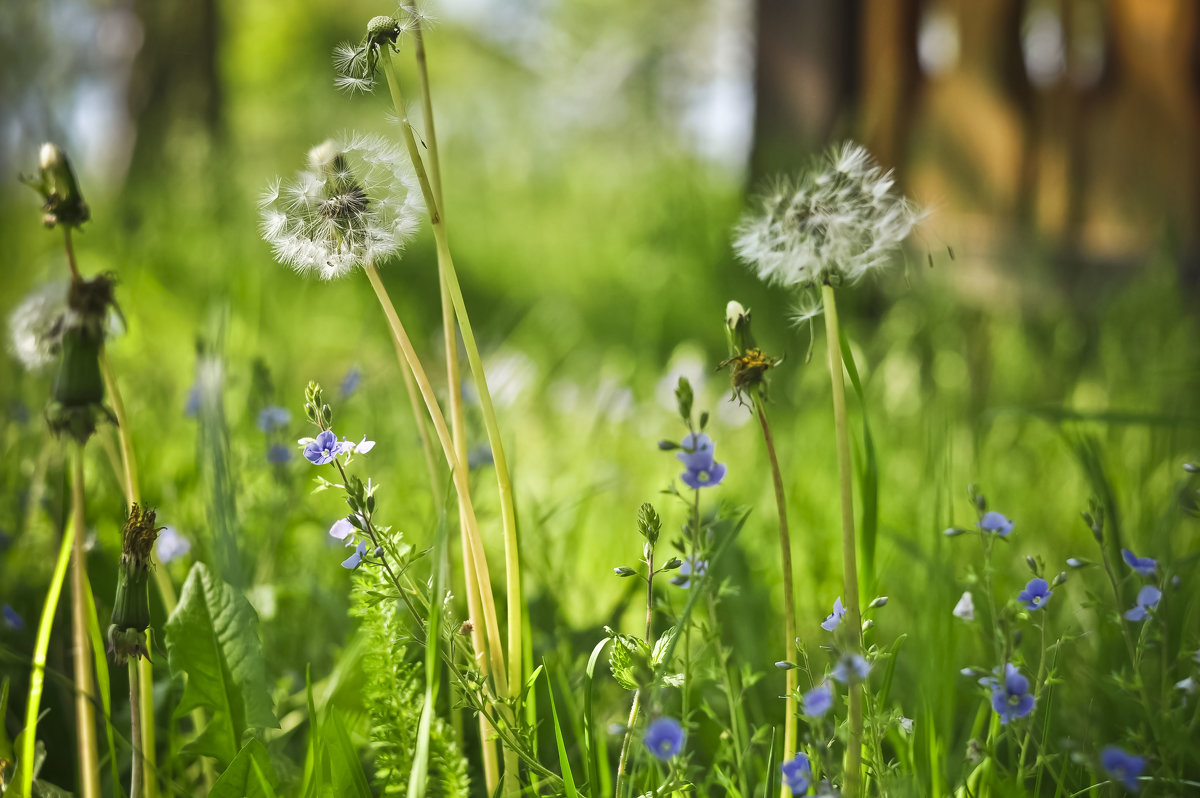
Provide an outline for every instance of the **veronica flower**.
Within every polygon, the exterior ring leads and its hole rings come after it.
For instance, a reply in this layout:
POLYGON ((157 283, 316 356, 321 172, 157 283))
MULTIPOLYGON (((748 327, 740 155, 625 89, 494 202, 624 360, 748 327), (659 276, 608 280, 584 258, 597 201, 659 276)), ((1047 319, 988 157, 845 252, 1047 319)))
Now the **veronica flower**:
POLYGON ((332 462, 335 457, 345 452, 344 444, 338 441, 337 436, 330 430, 323 430, 316 438, 305 445, 304 452, 305 458, 315 465, 323 465, 332 462))
POLYGON ((367 543, 364 541, 360 541, 355 550, 348 558, 341 563, 342 567, 352 570, 358 568, 367 551, 367 543))
POLYGON ((20 631, 24 629, 25 623, 22 617, 8 604, 4 604, 0 610, 0 616, 3 620, 5 626, 15 631, 20 631))
POLYGON ((803 714, 810 717, 821 717, 833 707, 833 692, 831 686, 826 683, 819 685, 805 693, 802 698, 803 714))
POLYGON ((1145 758, 1130 754, 1115 746, 1108 746, 1103 749, 1100 760, 1103 768, 1113 779, 1121 783, 1128 790, 1136 793, 1139 789, 1138 778, 1143 771, 1146 763, 1145 758))
POLYGON ((309 151, 308 168, 297 173, 291 181, 272 183, 261 199, 261 235, 272 246, 276 259, 304 275, 315 274, 325 280, 343 277, 359 266, 376 265, 400 251, 405 241, 416 231, 424 204, 411 164, 400 148, 378 136, 354 135, 342 141, 329 140, 309 151))
POLYGON ((340 398, 345 399, 349 397, 357 391, 361 384, 363 375, 361 369, 352 366, 345 374, 339 386, 339 394, 340 398))
POLYGON ((1015 523, 997 511, 990 511, 984 514, 977 526, 985 532, 991 532, 999 535, 1005 537, 1010 534, 1015 523))
POLYGON ((183 536, 172 526, 167 526, 161 529, 155 544, 157 557, 161 563, 166 564, 187 554, 190 550, 191 545, 189 540, 183 536))
POLYGON ((870 673, 870 664, 859 654, 846 654, 841 657, 831 673, 832 678, 841 683, 846 684, 856 681, 865 681, 870 673))
POLYGON ((348 453, 363 454, 369 453, 375 446, 377 442, 368 440, 364 434, 361 441, 356 444, 348 440, 343 438, 341 445, 343 451, 348 453))
POLYGON ((689 557, 684 559, 678 570, 678 575, 672 577, 670 581, 673 585, 684 588, 690 588, 693 576, 698 577, 704 576, 707 572, 708 560, 700 560, 693 557, 689 557))
POLYGON ((805 795, 811 786, 812 778, 811 764, 808 757, 803 753, 797 753, 793 759, 780 765, 784 784, 795 795, 805 795))
POLYGON ((1006 724, 1013 720, 1027 716, 1035 707, 1035 698, 1029 692, 1029 680, 1021 674, 1018 668, 1010 663, 1006 663, 1004 682, 994 678, 981 680, 992 688, 992 707, 999 716, 1001 724, 1006 724))
POLYGON ((827 616, 821 624, 821 627, 827 631, 833 632, 840 624, 846 613, 839 596, 835 600, 831 614, 827 616))
POLYGON ((673 718, 665 717, 656 720, 649 724, 644 739, 644 744, 656 758, 665 761, 673 758, 679 754, 685 741, 685 733, 679 722, 673 718))
POLYGON ((289 411, 283 407, 272 405, 268 405, 259 412, 257 419, 257 425, 260 431, 269 434, 275 430, 284 428, 291 422, 291 415, 289 411))
POLYGON ((681 476, 681 480, 692 489, 715 486, 723 480, 727 470, 724 464, 715 462, 714 457, 715 445, 706 434, 689 433, 680 444, 681 451, 675 455, 687 469, 681 476))
POLYGON ((1153 585, 1144 585, 1139 592, 1133 607, 1124 613, 1124 618, 1133 622, 1141 622, 1158 604, 1162 595, 1161 591, 1153 585))
POLYGON ((759 198, 759 211, 745 216, 736 230, 735 251, 767 283, 791 287, 812 286, 826 281, 854 283, 873 270, 885 265, 922 216, 911 202, 893 192, 894 180, 890 171, 884 171, 863 147, 849 142, 815 161, 810 169, 795 179, 780 179, 759 198))
POLYGON ((1025 588, 1018 595, 1018 600, 1030 611, 1042 609, 1053 593, 1049 588, 1048 582, 1042 578, 1035 578, 1028 583, 1025 588))
POLYGON ((972 594, 968 591, 964 591, 952 612, 954 616, 966 621, 973 621, 975 617, 975 609, 972 594))
POLYGON ((357 532, 356 527, 351 523, 347 517, 339 518, 329 529, 329 535, 339 540, 345 540, 357 532))
POLYGON ((1130 549, 1122 549, 1122 554, 1125 561, 1131 568, 1143 576, 1148 577, 1154 577, 1156 574, 1157 563, 1155 559, 1147 557, 1138 557, 1130 549))
POLYGON ((292 458, 292 451, 286 446, 277 443, 271 445, 268 449, 266 458, 269 463, 280 465, 290 462, 292 458))

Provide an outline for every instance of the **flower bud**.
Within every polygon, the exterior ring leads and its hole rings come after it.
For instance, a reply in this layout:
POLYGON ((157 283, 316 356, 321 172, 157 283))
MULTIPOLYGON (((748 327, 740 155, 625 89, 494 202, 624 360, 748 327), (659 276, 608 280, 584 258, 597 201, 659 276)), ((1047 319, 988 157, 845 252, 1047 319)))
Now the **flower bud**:
POLYGON ((659 537, 661 529, 661 519, 652 505, 647 502, 640 506, 637 520, 638 530, 650 546, 655 545, 659 537))
POLYGON ((868 608, 879 608, 885 606, 889 600, 887 596, 879 596, 872 600, 868 606, 868 608))
POLYGON ((1186 472, 1195 474, 1196 473, 1200 473, 1200 465, 1193 463, 1186 463, 1183 467, 1186 472))
POLYGON ((122 533, 122 552, 119 568, 116 594, 109 632, 110 650, 119 665, 131 658, 148 656, 144 633, 150 624, 149 597, 148 586, 153 546, 161 527, 155 527, 156 513, 135 503, 132 507, 122 533))
POLYGON ((664 565, 663 565, 661 570, 674 570, 679 568, 682 566, 683 562, 680 558, 672 558, 664 565))
POLYGON ((950 527, 943 531, 943 535, 950 537, 954 537, 966 534, 969 530, 957 527, 950 527))
POLYGON ((52 142, 42 144, 39 154, 39 173, 36 178, 22 177, 22 181, 34 188, 43 198, 43 224, 50 229, 58 225, 77 228, 90 219, 90 211, 83 199, 74 171, 66 154, 52 142))
POLYGON ((1056 587, 1063 584, 1067 581, 1067 575, 1065 571, 1061 571, 1054 579, 1053 582, 1053 586, 1056 587))
POLYGON ((778 661, 774 663, 776 668, 783 670, 789 670, 797 668, 798 666, 788 661, 778 661))

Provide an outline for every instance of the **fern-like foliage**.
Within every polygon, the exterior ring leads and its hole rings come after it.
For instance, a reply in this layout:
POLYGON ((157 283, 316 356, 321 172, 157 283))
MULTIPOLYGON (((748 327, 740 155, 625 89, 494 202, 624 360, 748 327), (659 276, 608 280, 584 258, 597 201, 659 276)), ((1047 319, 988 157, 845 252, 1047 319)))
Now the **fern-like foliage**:
MULTIPOLYGON (((371 736, 376 781, 385 796, 406 795, 416 746, 418 726, 424 699, 423 647, 413 641, 409 633, 411 621, 406 608, 397 600, 381 597, 395 595, 378 569, 361 568, 355 581, 353 613, 362 618, 363 630, 368 635, 368 651, 363 660, 365 675, 364 700, 372 721, 371 736)), ((431 798, 465 798, 469 793, 467 764, 453 730, 442 718, 435 715, 431 726, 427 794, 431 798)))

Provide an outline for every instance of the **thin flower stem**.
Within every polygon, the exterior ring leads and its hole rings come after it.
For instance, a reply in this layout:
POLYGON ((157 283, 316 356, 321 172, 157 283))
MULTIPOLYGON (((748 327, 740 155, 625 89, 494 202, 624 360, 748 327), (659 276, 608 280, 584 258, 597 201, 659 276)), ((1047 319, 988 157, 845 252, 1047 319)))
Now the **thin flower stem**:
MULTIPOLYGON (((635 691, 619 758, 618 769, 614 795, 619 798, 626 775, 628 763, 628 754, 640 707, 640 698, 641 688, 635 691)), ((647 568, 647 600, 645 634, 645 639, 648 645, 651 639, 653 612, 653 582, 655 574, 653 552, 651 546, 646 560, 647 568)))
POLYGON ((64 240, 64 245, 72 278, 76 280, 82 279, 78 269, 74 251, 73 242, 69 225, 62 225, 64 240))
MULTIPOLYGON (((763 402, 760 397, 754 397, 754 404, 767 450, 772 473, 779 525, 784 596, 785 636, 784 659, 790 662, 795 654, 795 643, 797 636, 790 537, 787 518, 786 495, 772 434, 770 429, 763 402)), ((785 672, 786 678, 785 725, 783 762, 788 762, 794 757, 797 747, 797 709, 795 696, 798 684, 797 669, 789 668, 785 672)), ((780 792, 785 798, 790 791, 783 785, 780 792)))
POLYGON ((71 608, 77 742, 78 774, 81 798, 100 798, 99 765, 94 705, 96 699, 92 663, 92 650, 87 632, 86 604, 83 593, 87 588, 85 542, 84 445, 76 446, 73 468, 72 493, 73 523, 76 532, 73 538, 71 572, 72 594, 71 608))
POLYGON ((477 582, 480 593, 483 618, 492 666, 491 675, 501 696, 507 696, 509 688, 504 668, 504 661, 487 564, 470 495, 466 465, 459 462, 443 415, 424 370, 389 298, 376 269, 373 265, 366 265, 365 271, 385 313, 396 348, 415 378, 436 432, 460 498, 464 506, 469 532, 469 541, 475 562, 477 582))
MULTIPOLYGON (((1039 618, 1040 634, 1039 663, 1037 674, 1034 683, 1035 693, 1044 682, 1047 658, 1046 653, 1046 622, 1045 613, 1043 609, 1039 618)), ((1031 719, 1027 724, 1026 733, 1021 744, 1017 767, 1016 780, 1017 785, 1023 785, 1024 767, 1027 751, 1033 732, 1033 724, 1031 719)), ((1043 706, 1042 711, 1047 713, 1048 707, 1043 706)))
MULTIPOLYGON (((857 573, 855 527, 853 509, 852 479, 844 381, 836 303, 833 287, 827 283, 822 283, 822 293, 827 340, 828 362, 831 376, 839 471, 842 524, 843 571, 846 615, 845 621, 850 625, 851 637, 858 652, 862 650, 862 628, 857 573)), ((847 798, 858 798, 862 781, 863 702, 861 685, 853 684, 849 688, 849 734, 846 751, 843 795, 847 798)))
POLYGON ((451 296, 479 399, 496 473, 505 552, 508 629, 509 683, 515 685, 524 683, 523 658, 523 607, 518 534, 516 524, 511 478, 495 412, 478 348, 448 245, 445 224, 437 198, 432 188, 409 122, 401 89, 391 58, 383 58, 383 65, 405 142, 425 198, 435 239, 438 260, 451 296))
POLYGON ((138 658, 131 658, 128 663, 129 685, 129 696, 131 716, 131 736, 130 741, 132 752, 132 760, 130 790, 130 798, 144 798, 143 787, 143 770, 144 764, 143 757, 144 743, 142 733, 142 720, 140 716, 140 708, 142 696, 139 677, 138 658))

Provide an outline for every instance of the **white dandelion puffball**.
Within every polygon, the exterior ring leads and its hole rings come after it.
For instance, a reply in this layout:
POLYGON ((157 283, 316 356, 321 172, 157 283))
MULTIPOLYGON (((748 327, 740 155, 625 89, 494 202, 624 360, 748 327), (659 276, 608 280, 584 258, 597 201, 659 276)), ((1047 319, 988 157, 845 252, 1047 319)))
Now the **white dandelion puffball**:
POLYGON ((854 283, 872 270, 884 266, 923 215, 915 204, 893 192, 894 180, 891 172, 883 170, 862 146, 849 142, 816 160, 808 170, 793 178, 778 179, 760 198, 760 211, 744 216, 736 230, 735 251, 767 283, 785 286, 810 286, 827 281, 833 283, 854 283))
POLYGON ((380 136, 354 134, 340 141, 328 140, 309 151, 307 168, 298 172, 291 181, 274 181, 260 200, 262 237, 271 245, 277 260, 304 275, 314 274, 325 280, 340 278, 359 266, 376 265, 399 252, 417 229, 424 204, 419 186, 406 153, 380 136))
POLYGON ((26 370, 39 371, 54 361, 60 345, 64 316, 67 312, 68 283, 65 279, 43 285, 30 292, 12 312, 8 320, 9 350, 21 363, 26 370))

